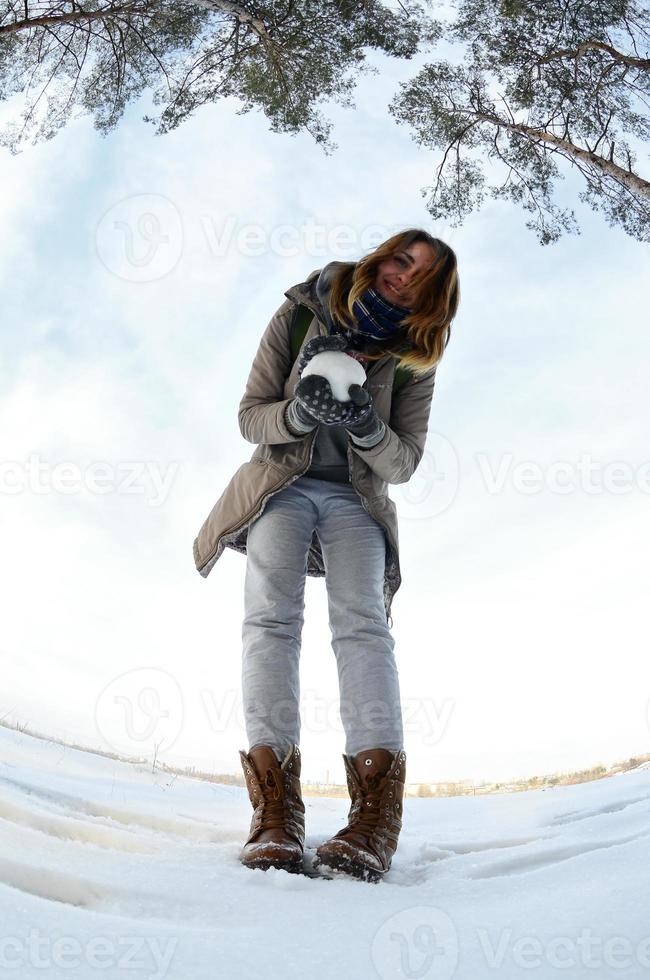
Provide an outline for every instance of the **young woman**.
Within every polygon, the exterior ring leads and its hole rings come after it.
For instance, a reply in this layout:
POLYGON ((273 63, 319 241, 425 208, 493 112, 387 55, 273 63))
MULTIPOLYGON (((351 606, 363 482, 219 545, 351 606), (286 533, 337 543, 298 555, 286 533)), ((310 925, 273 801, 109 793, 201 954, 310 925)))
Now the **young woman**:
POLYGON ((405 767, 399 685, 391 631, 390 603, 400 584, 397 516, 386 485, 408 482, 419 463, 424 449, 437 364, 444 353, 460 298, 456 256, 449 246, 420 229, 408 229, 393 236, 357 262, 332 262, 289 289, 263 334, 238 411, 241 434, 257 446, 249 462, 240 467, 204 523, 194 543, 195 564, 205 578, 226 546, 247 554, 242 669, 243 701, 249 747, 240 757, 254 814, 240 859, 245 866, 302 871, 305 811, 300 788, 299 664, 306 575, 325 576, 332 644, 337 664, 346 750, 343 759, 351 801, 347 826, 318 848, 315 862, 375 881, 389 869, 400 831, 405 767), (325 350, 343 350, 364 364, 367 382, 349 387, 350 401, 335 401, 328 382, 316 374, 300 377, 311 357, 325 350), (310 320, 298 357, 292 358, 291 338, 298 306, 308 308, 310 320))

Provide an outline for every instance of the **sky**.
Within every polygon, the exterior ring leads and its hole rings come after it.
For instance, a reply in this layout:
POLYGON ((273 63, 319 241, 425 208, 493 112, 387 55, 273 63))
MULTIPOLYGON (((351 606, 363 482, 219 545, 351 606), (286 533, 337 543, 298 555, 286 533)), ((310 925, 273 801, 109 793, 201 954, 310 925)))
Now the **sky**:
MULTIPOLYGON (((392 95, 428 58, 409 63, 372 58, 381 73, 360 79, 353 108, 326 106, 338 149, 328 157, 308 135, 272 134, 262 113, 237 114, 235 99, 204 107, 173 133, 158 138, 141 117, 151 108, 146 97, 130 108, 116 130, 104 139, 86 118, 75 119, 51 141, 0 156, 2 319, 0 362, 2 665, 1 718, 90 746, 220 772, 240 772, 238 750, 247 746, 241 711, 241 634, 245 556, 227 549, 205 581, 194 568, 191 543, 234 472, 255 450, 239 433, 237 410, 260 337, 288 289, 331 260, 356 260, 400 228, 421 226, 449 243, 458 259, 462 301, 437 375, 425 454, 411 482, 388 488, 399 515, 402 584, 392 608, 410 781, 506 779, 604 764, 649 750, 647 605, 650 462, 647 439, 647 250, 578 202, 581 181, 566 164, 555 200, 575 210, 582 232, 543 248, 513 205, 489 200, 460 227, 430 220, 421 189, 431 184, 439 153, 420 147, 385 111, 392 95)), ((301 664, 302 749, 305 778, 343 782, 344 741, 323 579, 308 578, 301 664)))

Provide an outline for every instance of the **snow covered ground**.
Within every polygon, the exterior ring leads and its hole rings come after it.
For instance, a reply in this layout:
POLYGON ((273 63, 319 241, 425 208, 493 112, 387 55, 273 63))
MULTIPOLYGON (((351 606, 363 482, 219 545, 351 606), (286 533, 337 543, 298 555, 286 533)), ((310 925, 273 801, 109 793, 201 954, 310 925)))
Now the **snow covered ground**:
MULTIPOLYGON (((650 768, 590 783, 544 791, 446 799, 406 799, 402 837, 389 874, 377 885, 351 880, 319 880, 278 871, 250 871, 236 859, 252 815, 245 790, 157 773, 0 728, 0 977, 164 980, 239 980, 262 977, 355 980, 520 978, 650 977, 650 768)), ((307 844, 314 846, 345 824, 347 800, 306 798, 307 844)))

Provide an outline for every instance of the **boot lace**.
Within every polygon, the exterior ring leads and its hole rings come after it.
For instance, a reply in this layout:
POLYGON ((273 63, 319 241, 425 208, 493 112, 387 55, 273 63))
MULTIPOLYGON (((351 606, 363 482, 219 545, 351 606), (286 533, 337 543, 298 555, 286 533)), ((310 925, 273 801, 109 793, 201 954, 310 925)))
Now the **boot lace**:
POLYGON ((262 806, 262 820, 260 829, 283 829, 285 825, 285 813, 284 790, 281 770, 268 768, 264 782, 260 781, 263 795, 262 806))
POLYGON ((363 792, 359 808, 350 821, 348 829, 367 836, 371 836, 375 829, 379 819, 383 784, 383 777, 379 774, 367 777, 366 782, 367 791, 363 792))

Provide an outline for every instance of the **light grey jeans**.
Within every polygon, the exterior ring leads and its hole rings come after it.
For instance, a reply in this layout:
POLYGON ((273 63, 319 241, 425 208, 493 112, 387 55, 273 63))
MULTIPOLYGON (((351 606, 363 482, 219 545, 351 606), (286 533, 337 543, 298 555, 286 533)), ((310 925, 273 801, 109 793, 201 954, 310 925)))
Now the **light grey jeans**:
POLYGON ((338 670, 341 720, 345 734, 345 752, 351 756, 369 748, 383 748, 396 752, 404 747, 398 674, 394 654, 394 641, 386 621, 383 592, 386 541, 382 527, 366 510, 352 485, 303 476, 273 495, 248 531, 245 583, 245 614, 242 629, 243 651, 242 672, 243 706, 249 749, 261 744, 272 745, 281 758, 300 737, 299 669, 307 557, 314 529, 319 537, 324 560, 331 637, 338 670))

